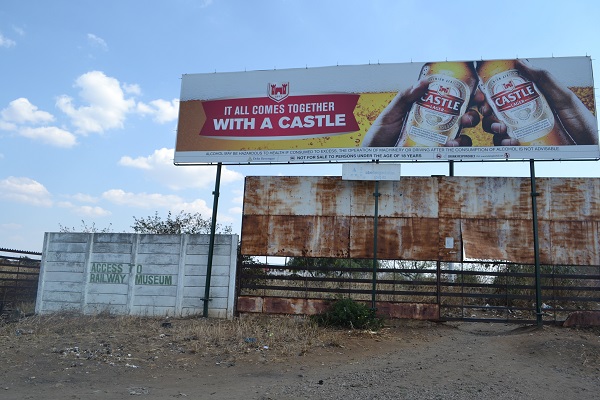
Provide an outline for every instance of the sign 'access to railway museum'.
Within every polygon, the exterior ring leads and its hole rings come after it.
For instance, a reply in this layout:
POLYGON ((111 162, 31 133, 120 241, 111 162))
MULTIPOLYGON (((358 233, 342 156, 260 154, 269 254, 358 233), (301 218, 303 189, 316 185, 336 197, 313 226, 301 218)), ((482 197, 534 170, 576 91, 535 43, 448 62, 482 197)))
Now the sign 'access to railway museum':
POLYGON ((182 81, 178 129, 175 152, 175 164, 224 164, 315 163, 369 161, 461 160, 470 161, 508 159, 600 159, 591 62, 590 57, 565 57, 482 61, 385 64, 184 75, 182 81))

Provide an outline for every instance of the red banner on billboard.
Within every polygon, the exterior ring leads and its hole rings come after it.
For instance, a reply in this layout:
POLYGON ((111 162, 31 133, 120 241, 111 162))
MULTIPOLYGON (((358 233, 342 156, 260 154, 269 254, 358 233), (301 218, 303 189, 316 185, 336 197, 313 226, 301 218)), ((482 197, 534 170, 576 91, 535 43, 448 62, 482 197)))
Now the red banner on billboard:
POLYGON ((302 137, 358 131, 358 124, 353 113, 360 95, 350 94, 334 94, 327 95, 291 96, 280 102, 274 102, 270 97, 256 98, 244 98, 206 101, 202 103, 206 117, 206 122, 200 131, 200 135, 208 137, 245 138, 259 138, 280 136, 295 137, 302 137))

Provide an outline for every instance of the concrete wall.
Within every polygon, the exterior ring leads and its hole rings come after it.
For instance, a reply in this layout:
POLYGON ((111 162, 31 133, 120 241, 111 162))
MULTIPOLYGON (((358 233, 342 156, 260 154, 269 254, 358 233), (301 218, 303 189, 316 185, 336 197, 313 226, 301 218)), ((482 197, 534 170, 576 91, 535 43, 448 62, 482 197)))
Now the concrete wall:
MULTIPOLYGON (((111 233, 46 233, 44 243, 36 305, 36 313, 47 313, 63 311, 73 311, 89 314, 104 312, 123 315, 172 316, 202 315, 210 235, 166 235, 111 233)), ((210 287, 209 317, 232 318, 234 310, 235 281, 238 235, 216 235, 210 287)))

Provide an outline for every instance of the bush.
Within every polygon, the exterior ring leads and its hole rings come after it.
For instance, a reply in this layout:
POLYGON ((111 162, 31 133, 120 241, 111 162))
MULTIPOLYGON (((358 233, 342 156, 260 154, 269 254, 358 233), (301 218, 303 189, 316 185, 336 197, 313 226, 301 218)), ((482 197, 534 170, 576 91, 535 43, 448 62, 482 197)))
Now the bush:
POLYGON ((376 316, 375 311, 369 308, 365 305, 357 302, 351 299, 339 299, 333 303, 330 309, 326 312, 315 316, 314 319, 317 324, 321 326, 331 326, 354 329, 364 329, 377 330, 383 326, 383 319, 376 316))

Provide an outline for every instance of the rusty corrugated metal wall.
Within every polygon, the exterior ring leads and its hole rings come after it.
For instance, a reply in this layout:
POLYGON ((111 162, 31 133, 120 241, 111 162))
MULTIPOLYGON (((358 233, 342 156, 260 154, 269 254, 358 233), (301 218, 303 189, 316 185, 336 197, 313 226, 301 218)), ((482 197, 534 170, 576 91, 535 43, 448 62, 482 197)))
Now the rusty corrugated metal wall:
MULTIPOLYGON (((533 232, 530 178, 470 177, 404 177, 399 181, 380 181, 379 189, 378 259, 462 261, 463 257, 478 260, 499 260, 522 263, 533 263, 533 232)), ((345 181, 338 177, 246 177, 242 231, 242 254, 249 255, 291 256, 353 258, 371 258, 373 254, 373 224, 375 183, 367 181, 345 181)), ((600 178, 536 178, 541 263, 563 265, 600 265, 600 178)))

